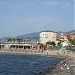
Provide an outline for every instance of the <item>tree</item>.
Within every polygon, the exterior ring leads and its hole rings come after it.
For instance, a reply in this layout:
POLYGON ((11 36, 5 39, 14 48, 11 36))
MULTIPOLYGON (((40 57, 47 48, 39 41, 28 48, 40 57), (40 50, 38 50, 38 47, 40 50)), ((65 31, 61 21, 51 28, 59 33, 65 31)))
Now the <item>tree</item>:
POLYGON ((21 38, 17 38, 17 40, 19 43, 23 41, 21 38))
POLYGON ((54 41, 53 42, 52 40, 51 45, 55 46, 56 45, 54 41))
POLYGON ((49 41, 47 42, 45 43, 49 45, 52 43, 49 41))
POLYGON ((56 45, 54 41, 49 41, 45 43, 47 44, 55 46, 56 45))
POLYGON ((75 45, 75 38, 70 37, 72 36, 67 36, 67 38, 72 45, 75 45))
POLYGON ((57 44, 60 49, 62 46, 61 42, 58 42, 57 44))
POLYGON ((8 43, 9 42, 12 42, 12 38, 7 38, 8 43))
POLYGON ((24 44, 26 41, 26 39, 23 39, 24 44))
POLYGON ((16 40, 16 39, 17 38, 13 38, 14 44, 16 40))
POLYGON ((71 39, 71 44, 74 45, 75 45, 75 39, 71 39))

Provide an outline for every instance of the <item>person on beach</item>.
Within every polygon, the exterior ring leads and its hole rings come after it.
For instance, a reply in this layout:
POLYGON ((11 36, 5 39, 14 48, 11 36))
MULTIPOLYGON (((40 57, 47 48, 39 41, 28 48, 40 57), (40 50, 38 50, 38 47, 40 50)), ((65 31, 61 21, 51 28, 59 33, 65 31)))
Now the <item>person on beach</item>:
POLYGON ((60 63, 59 71, 63 71, 64 69, 65 66, 68 70, 69 68, 68 64, 69 64, 67 60, 63 61, 60 63))
POLYGON ((64 61, 63 63, 64 67, 67 67, 65 68, 69 69, 69 65, 68 67, 69 63, 68 61, 64 61))
POLYGON ((48 57, 48 52, 49 52, 47 49, 46 53, 47 51, 47 55, 48 57))
POLYGON ((58 51, 57 54, 60 55, 60 51, 58 51))
POLYGON ((65 60, 63 63, 64 66, 67 66, 67 62, 65 60))

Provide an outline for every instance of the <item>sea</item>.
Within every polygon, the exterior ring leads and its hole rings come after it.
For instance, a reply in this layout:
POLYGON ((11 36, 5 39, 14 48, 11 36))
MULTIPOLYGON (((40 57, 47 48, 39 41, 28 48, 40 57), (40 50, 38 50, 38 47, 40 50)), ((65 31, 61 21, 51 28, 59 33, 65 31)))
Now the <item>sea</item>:
POLYGON ((39 72, 44 70, 50 67, 52 67, 52 65, 56 64, 64 58, 62 57, 54 56, 50 56, 36 55, 28 55, 14 54, 0 54, 0 75, 37 75, 39 72))

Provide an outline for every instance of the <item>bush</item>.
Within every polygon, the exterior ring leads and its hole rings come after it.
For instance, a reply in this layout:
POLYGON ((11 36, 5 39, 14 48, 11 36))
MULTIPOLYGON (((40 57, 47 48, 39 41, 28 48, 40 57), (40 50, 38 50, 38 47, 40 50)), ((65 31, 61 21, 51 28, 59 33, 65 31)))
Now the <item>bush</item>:
POLYGON ((55 46, 56 45, 54 41, 49 41, 45 43, 47 44, 55 46))

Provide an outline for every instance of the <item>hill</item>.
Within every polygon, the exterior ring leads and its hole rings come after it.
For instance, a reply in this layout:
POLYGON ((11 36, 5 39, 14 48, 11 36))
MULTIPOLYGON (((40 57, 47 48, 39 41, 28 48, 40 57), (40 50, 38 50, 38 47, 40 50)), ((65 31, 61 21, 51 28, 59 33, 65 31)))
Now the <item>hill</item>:
POLYGON ((75 30, 70 31, 66 32, 67 33, 75 33, 75 30))
MULTIPOLYGON (((30 33, 22 35, 16 36, 16 38, 22 38, 25 39, 23 38, 28 39, 39 39, 39 36, 40 32, 33 32, 35 33, 30 33)), ((75 32, 75 30, 71 30, 73 31, 64 32, 60 31, 56 32, 59 34, 64 33, 65 34, 66 33, 75 32)))
POLYGON ((20 38, 32 39, 39 39, 39 32, 33 32, 35 33, 32 33, 21 35, 15 37, 20 38))

